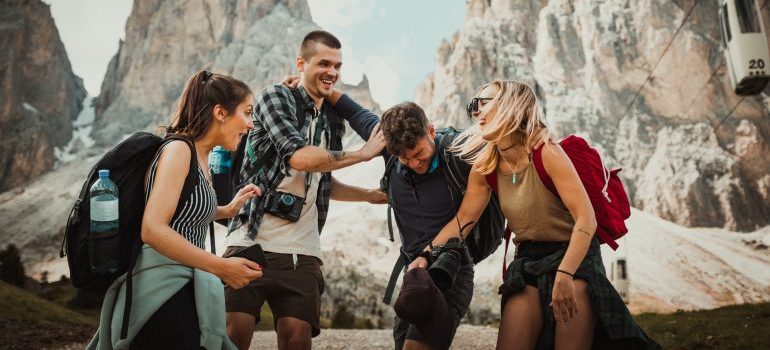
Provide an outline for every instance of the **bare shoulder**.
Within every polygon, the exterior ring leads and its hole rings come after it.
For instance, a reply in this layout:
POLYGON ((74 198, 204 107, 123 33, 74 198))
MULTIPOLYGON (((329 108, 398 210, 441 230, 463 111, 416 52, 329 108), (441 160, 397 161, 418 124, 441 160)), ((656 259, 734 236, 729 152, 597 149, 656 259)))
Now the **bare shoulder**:
POLYGON ((188 168, 192 155, 189 145, 185 141, 179 140, 173 140, 164 147, 161 153, 159 161, 159 167, 170 167, 173 169, 178 169, 182 170, 188 168))
POLYGON ((471 185, 482 185, 486 187, 490 186, 487 182, 486 175, 479 171, 479 167, 478 166, 474 164, 470 172, 468 184, 471 185))
POLYGON ((574 168, 570 159, 562 147, 557 144, 547 144, 543 146, 542 153, 542 159, 543 165, 547 173, 553 177, 554 175, 559 176, 574 172, 574 168))
POLYGON ((542 146, 541 154, 543 162, 546 166, 550 165, 555 166, 569 162, 569 159, 566 153, 560 145, 556 144, 547 143, 542 146))

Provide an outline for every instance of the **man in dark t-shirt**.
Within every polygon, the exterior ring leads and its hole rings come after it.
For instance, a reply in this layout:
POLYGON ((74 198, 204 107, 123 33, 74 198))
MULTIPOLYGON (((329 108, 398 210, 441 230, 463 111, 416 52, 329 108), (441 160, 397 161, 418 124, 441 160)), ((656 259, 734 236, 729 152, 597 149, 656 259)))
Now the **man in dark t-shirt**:
MULTIPOLYGON (((446 224, 453 219, 462 199, 462 195, 451 190, 444 172, 449 171, 439 155, 439 146, 444 135, 437 132, 434 126, 429 123, 422 109, 414 103, 408 102, 393 106, 382 115, 381 128, 386 139, 387 148, 382 154, 386 163, 388 183, 388 192, 402 244, 402 250, 410 261, 420 253, 446 224)), ((446 349, 451 345, 456 329, 467 311, 472 298, 474 271, 472 261, 461 266, 452 287, 442 291, 449 313, 442 326, 440 334, 427 337, 420 332, 415 325, 396 317, 393 335, 396 349, 446 349)), ((334 95, 330 100, 339 116, 349 121, 352 128, 365 139, 381 118, 360 106, 345 94, 336 99, 334 95)), ((463 163, 464 178, 468 176, 470 165, 463 163)))

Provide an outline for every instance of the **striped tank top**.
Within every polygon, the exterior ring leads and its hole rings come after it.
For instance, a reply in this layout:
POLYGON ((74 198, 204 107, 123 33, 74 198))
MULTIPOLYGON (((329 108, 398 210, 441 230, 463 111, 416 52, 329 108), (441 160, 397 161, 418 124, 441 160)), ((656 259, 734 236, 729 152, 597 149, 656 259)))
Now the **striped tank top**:
MULTIPOLYGON (((196 161, 196 169, 190 169, 190 171, 195 171, 199 179, 198 183, 186 198, 180 198, 178 205, 182 206, 180 210, 178 207, 171 221, 170 227, 176 231, 189 241, 201 249, 205 249, 206 237, 208 233, 210 224, 215 218, 217 203, 215 192, 209 182, 206 178, 200 164, 196 161)), ((153 185, 159 159, 162 151, 172 140, 168 140, 163 143, 150 166, 148 175, 148 179, 145 190, 145 201, 149 200, 149 195, 153 185)), ((191 156, 196 157, 195 152, 191 156)))

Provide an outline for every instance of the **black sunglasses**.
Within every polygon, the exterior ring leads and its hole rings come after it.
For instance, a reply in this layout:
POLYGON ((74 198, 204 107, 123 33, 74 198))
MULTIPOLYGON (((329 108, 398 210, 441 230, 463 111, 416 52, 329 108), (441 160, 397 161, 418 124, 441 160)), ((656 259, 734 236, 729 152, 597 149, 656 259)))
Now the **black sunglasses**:
POLYGON ((493 98, 480 98, 476 97, 478 98, 473 98, 470 103, 466 105, 466 108, 467 116, 472 119, 473 117, 473 113, 478 112, 479 108, 479 101, 484 101, 493 100, 493 98))

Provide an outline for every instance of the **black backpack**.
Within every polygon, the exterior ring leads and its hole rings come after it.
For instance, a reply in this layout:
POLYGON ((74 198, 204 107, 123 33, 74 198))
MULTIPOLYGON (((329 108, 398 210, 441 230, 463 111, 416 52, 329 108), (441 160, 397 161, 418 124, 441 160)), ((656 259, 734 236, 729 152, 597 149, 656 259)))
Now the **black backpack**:
MULTIPOLYGON (((150 164, 165 140, 183 140, 188 144, 192 153, 189 171, 186 178, 180 198, 180 202, 186 199, 198 184, 199 178, 194 170, 198 166, 194 145, 189 139, 176 135, 170 135, 165 139, 147 132, 137 132, 107 152, 91 169, 73 206, 68 219, 60 252, 60 257, 67 256, 71 281, 76 288, 105 291, 115 279, 133 268, 142 246, 141 233, 142 219, 145 207, 145 177, 150 164), (98 178, 98 169, 109 169, 111 180, 117 185, 119 194, 119 261, 117 273, 111 274, 96 274, 91 271, 88 250, 88 241, 90 234, 90 206, 89 189, 98 178)), ((127 288, 126 311, 124 315, 122 338, 125 338, 130 312, 132 284, 132 274, 127 274, 127 288)), ((213 222, 210 226, 211 250, 215 254, 213 222)), ((182 210, 182 205, 177 205, 175 216, 182 210)))
MULTIPOLYGON (((471 231, 465 239, 470 254, 474 264, 481 262, 495 251, 503 241, 505 232, 505 219, 502 213, 497 196, 491 196, 488 205, 471 231)), ((442 172, 450 188, 451 196, 463 198, 466 191, 471 166, 450 152, 449 148, 456 137, 461 132, 451 127, 436 130, 441 137, 438 149, 441 162, 446 165, 442 172)), ((388 189, 390 172, 399 160, 392 154, 387 160, 384 174, 380 182, 380 186, 388 195, 387 221, 390 240, 394 242, 392 219, 392 200, 388 189)), ((402 248, 401 253, 393 269, 383 300, 386 304, 390 302, 397 278, 404 267, 410 263, 412 259, 402 248)))

